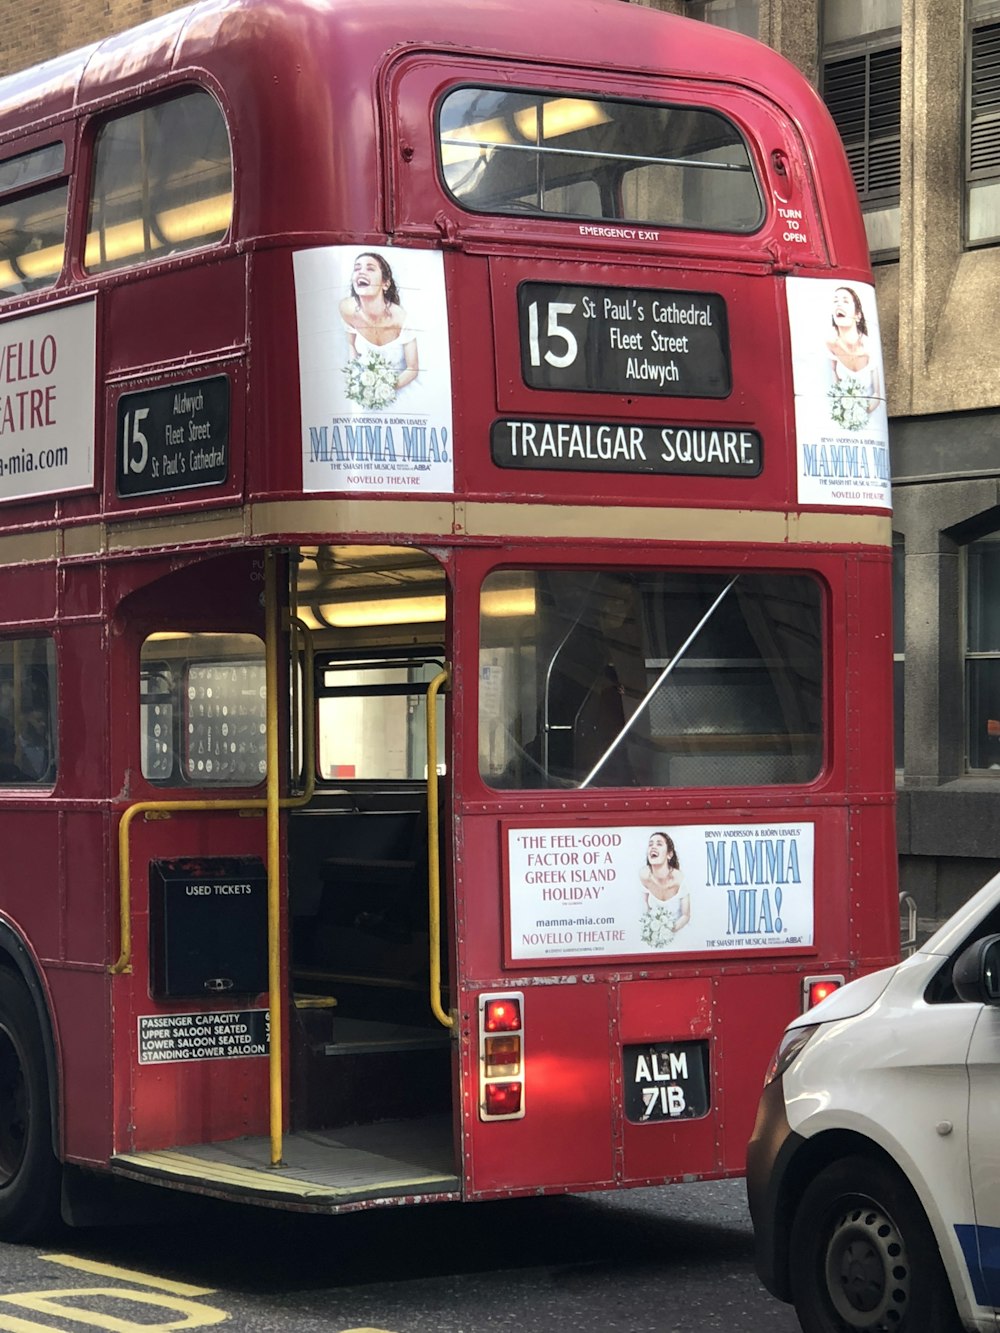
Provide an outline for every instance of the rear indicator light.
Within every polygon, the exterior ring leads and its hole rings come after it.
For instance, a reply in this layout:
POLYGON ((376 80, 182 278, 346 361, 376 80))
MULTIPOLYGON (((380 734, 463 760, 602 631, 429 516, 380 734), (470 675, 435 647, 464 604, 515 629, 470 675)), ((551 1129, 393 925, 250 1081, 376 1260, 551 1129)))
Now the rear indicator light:
POLYGON ((480 1118, 485 1121, 518 1119, 524 1116, 525 1086, 523 994, 518 992, 506 992, 502 994, 484 994, 479 997, 480 1118))
POLYGON ((521 1070, 521 1043, 519 1035, 506 1035, 498 1037, 487 1036, 484 1043, 484 1058, 485 1074, 487 1078, 516 1076, 521 1070))
POLYGON ((807 977, 803 979, 803 1012, 808 1011, 839 989, 846 983, 843 975, 830 975, 807 977))

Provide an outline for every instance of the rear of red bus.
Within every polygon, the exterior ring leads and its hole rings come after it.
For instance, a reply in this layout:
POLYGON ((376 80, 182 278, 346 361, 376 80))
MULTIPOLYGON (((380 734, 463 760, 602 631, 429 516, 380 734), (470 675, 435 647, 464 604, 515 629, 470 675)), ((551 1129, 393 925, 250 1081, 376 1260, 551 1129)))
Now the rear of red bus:
POLYGON ((397 245, 444 244, 456 414, 455 491, 465 498, 454 561, 453 821, 454 1003, 461 1030, 461 1109, 465 1195, 626 1185, 741 1172, 757 1096, 776 1033, 824 987, 891 960, 897 947, 891 734, 888 450, 877 319, 864 235, 842 149, 823 107, 795 72, 761 48, 652 14, 614 11, 600 71, 547 57, 545 63, 400 53, 380 78, 389 171, 387 231, 397 245), (842 374, 834 353, 843 287, 862 326, 864 374, 842 374), (659 70, 626 68, 625 48, 659 70))

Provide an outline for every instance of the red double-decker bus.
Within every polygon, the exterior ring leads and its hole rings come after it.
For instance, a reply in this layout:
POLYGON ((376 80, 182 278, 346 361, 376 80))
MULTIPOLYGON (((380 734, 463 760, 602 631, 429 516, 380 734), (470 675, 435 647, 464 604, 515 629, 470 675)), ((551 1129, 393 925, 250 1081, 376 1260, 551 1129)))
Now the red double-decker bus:
POLYGON ((13 1239, 86 1214, 98 1175, 326 1212, 383 1204, 603 1189, 740 1173, 762 1075, 779 1030, 819 991, 895 956, 889 501, 885 408, 871 272, 851 179, 832 122, 806 82, 776 55, 737 36, 614 0, 466 6, 375 0, 210 0, 0 82, 0 1233, 13 1239))

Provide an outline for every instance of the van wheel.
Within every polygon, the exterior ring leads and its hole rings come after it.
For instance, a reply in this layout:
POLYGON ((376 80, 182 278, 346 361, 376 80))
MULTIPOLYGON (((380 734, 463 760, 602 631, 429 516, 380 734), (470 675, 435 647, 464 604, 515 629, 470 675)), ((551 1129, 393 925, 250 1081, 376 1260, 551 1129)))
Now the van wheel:
POLYGON ((912 1189, 897 1172, 878 1160, 857 1156, 837 1161, 818 1174, 804 1194, 794 1220, 790 1255, 792 1300, 804 1333, 958 1333, 961 1329, 947 1279, 930 1226, 912 1189))
POLYGON ((43 1045, 32 1000, 19 979, 0 969, 0 1238, 9 1241, 41 1240, 52 1233, 59 1221, 61 1170, 52 1150, 49 1088, 43 1045))

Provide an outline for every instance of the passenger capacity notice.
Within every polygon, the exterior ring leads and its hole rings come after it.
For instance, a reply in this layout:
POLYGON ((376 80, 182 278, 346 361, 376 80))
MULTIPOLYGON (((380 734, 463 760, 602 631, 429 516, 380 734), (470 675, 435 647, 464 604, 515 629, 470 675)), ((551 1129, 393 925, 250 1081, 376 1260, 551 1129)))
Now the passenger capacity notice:
POLYGON ((605 287, 526 282, 518 290, 522 378, 529 387, 574 392, 603 392, 664 396, 724 398, 732 391, 726 303, 720 294, 694 291, 605 287))
POLYGON ((238 1012, 144 1015, 138 1017, 139 1064, 175 1063, 209 1059, 266 1056, 269 1052, 269 1011, 260 1009, 238 1012))

